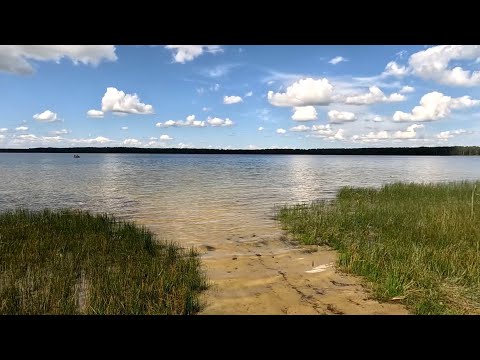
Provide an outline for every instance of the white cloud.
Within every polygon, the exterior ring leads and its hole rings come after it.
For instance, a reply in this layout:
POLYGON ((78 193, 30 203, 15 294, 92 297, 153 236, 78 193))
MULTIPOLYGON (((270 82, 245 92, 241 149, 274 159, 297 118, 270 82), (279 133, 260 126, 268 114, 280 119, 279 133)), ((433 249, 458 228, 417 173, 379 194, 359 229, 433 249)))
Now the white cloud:
POLYGON ((254 92, 250 91, 246 93, 245 96, 246 97, 250 97, 254 94, 252 93, 254 92))
POLYGON ((208 112, 206 111, 211 111, 212 109, 208 107, 204 107, 203 106, 202 111, 208 112))
POLYGON ((210 88, 211 91, 218 91, 220 88, 220 84, 217 83, 212 86, 210 88))
POLYGON ((44 112, 33 115, 33 118, 38 121, 43 122, 54 122, 58 120, 60 120, 57 115, 57 114, 49 110, 44 111, 44 112))
POLYGON ((380 122, 384 121, 384 118, 382 116, 376 115, 374 116, 373 116, 372 120, 375 122, 380 122))
POLYGON ((72 143, 89 144, 105 144, 111 142, 112 142, 112 140, 102 136, 98 136, 98 137, 92 139, 90 138, 72 139, 71 141, 72 143))
POLYGON ((126 139, 123 141, 123 145, 130 146, 140 146, 141 144, 141 142, 139 140, 132 138, 128 139, 126 139))
POLYGON ((460 65, 449 69, 449 63, 453 61, 468 60, 475 60, 480 58, 480 45, 441 45, 428 48, 428 49, 412 54, 409 59, 409 64, 414 74, 424 79, 432 80, 442 84, 456 86, 475 86, 480 85, 480 71, 474 71, 464 70, 460 65))
POLYGON ((224 119, 218 118, 216 117, 212 118, 208 117, 207 122, 212 126, 220 126, 224 127, 233 126, 233 121, 228 118, 224 119))
POLYGON ((415 88, 407 85, 405 86, 403 86, 401 90, 398 92, 403 93, 411 93, 415 91, 415 88))
POLYGON ((351 121, 355 121, 357 119, 356 118, 355 114, 351 112, 343 111, 332 110, 328 112, 328 115, 330 122, 335 123, 339 123, 351 121))
POLYGON ((239 96, 224 96, 223 101, 224 104, 233 104, 238 103, 243 101, 243 99, 239 96))
POLYGON ((29 128, 26 126, 21 126, 14 129, 17 131, 27 131, 29 128))
POLYGON ((264 127, 260 126, 260 128, 259 126, 257 130, 259 131, 263 131, 264 129, 264 127))
POLYGON ((396 111, 393 116, 393 121, 429 121, 438 120, 447 117, 453 109, 459 109, 474 106, 480 104, 480 100, 472 100, 469 95, 457 98, 452 98, 436 91, 425 94, 420 101, 420 105, 413 108, 411 113, 407 113, 400 111, 396 111))
POLYGON ((116 61, 115 46, 111 45, 2 45, 0 48, 0 71, 9 72, 19 74, 28 74, 35 71, 30 60, 39 61, 54 61, 58 63, 64 58, 68 58, 76 65, 80 63, 87 65, 97 66, 103 61, 116 61))
POLYGON ((290 128, 290 131, 297 132, 304 132, 310 130, 310 127, 306 126, 302 124, 303 125, 300 125, 290 128))
POLYGON ((121 126, 121 130, 128 130, 128 127, 127 126, 123 126, 122 128, 121 126))
POLYGON ((368 142, 375 142, 385 140, 409 140, 417 138, 417 129, 422 129, 425 127, 420 124, 413 124, 408 126, 405 131, 400 131, 390 132, 383 130, 376 132, 370 132, 364 135, 355 135, 350 138, 355 141, 368 142))
POLYGON ((191 144, 187 144, 180 142, 179 144, 178 142, 178 147, 183 148, 191 148, 194 146, 191 144))
POLYGON ((408 74, 408 70, 405 66, 401 66, 394 61, 391 61, 386 65, 385 70, 382 75, 385 76, 391 76, 400 77, 404 76, 408 74))
POLYGON ((223 64, 210 68, 206 68, 200 71, 205 76, 212 78, 218 78, 227 75, 231 70, 239 65, 240 64, 223 64))
POLYGON ((349 61, 347 59, 341 56, 337 56, 333 58, 328 62, 331 64, 335 65, 341 62, 344 62, 349 61))
POLYGON ((119 90, 114 87, 108 87, 102 99, 102 111, 105 112, 111 111, 111 112, 131 114, 153 114, 153 109, 152 105, 148 105, 141 102, 137 94, 131 95, 119 90))
POLYGON ((277 134, 285 134, 287 131, 286 130, 282 128, 278 128, 276 131, 277 134))
POLYGON ((173 140, 173 138, 168 135, 164 135, 166 134, 162 135, 159 138, 160 141, 166 141, 173 140))
POLYGON ((339 129, 336 131, 332 128, 330 124, 325 124, 327 125, 320 124, 322 125, 313 125, 311 129, 312 131, 312 136, 326 139, 331 140, 343 140, 344 138, 344 131, 343 129, 339 129))
POLYGON ((466 130, 462 129, 457 129, 459 130, 445 131, 441 132, 435 136, 437 139, 446 141, 450 138, 468 133, 466 130))
POLYGON ((258 149, 259 148, 255 145, 254 145, 251 144, 247 146, 247 149, 252 150, 258 149))
POLYGON ((5 139, 5 135, 1 134, 0 135, 0 141, 3 141, 5 139))
POLYGON ((408 127, 407 127, 406 131, 397 131, 393 134, 392 138, 395 139, 408 139, 415 138, 416 136, 416 129, 420 129, 424 128, 424 125, 413 124, 408 127))
POLYGON ((61 135, 68 134, 72 131, 70 131, 66 129, 60 129, 62 130, 51 131, 50 133, 54 135, 61 135))
POLYGON ((302 107, 294 107, 293 109, 294 113, 291 118, 296 121, 307 121, 316 120, 317 118, 317 112, 314 106, 304 106, 302 107))
POLYGON ((387 97, 377 86, 373 86, 369 88, 369 93, 360 94, 346 97, 345 103, 355 105, 368 105, 376 103, 387 102, 397 102, 405 100, 405 96, 397 93, 394 93, 387 97))
POLYGON ((168 45, 164 48, 171 50, 175 62, 180 63, 184 63, 192 60, 201 55, 205 52, 214 54, 219 52, 223 52, 223 50, 220 46, 216 45, 168 45))
POLYGON ((285 93, 275 93, 272 91, 267 92, 268 101, 275 106, 296 106, 321 105, 329 105, 332 101, 333 87, 326 78, 315 80, 312 78, 305 78, 294 83, 288 87, 285 93))
POLYGON ((0 133, 7 132, 8 130, 8 128, 0 128, 0 133))
POLYGON ((198 88, 197 87, 196 92, 200 95, 202 95, 205 91, 206 90, 202 87, 198 88))
POLYGON ((99 110, 92 109, 88 111, 87 112, 87 116, 91 118, 103 118, 104 116, 104 112, 99 110))
POLYGON ((185 121, 181 120, 169 120, 164 123, 160 122, 156 123, 155 127, 177 127, 181 126, 194 127, 203 127, 207 126, 205 121, 195 120, 195 115, 188 115, 185 121))

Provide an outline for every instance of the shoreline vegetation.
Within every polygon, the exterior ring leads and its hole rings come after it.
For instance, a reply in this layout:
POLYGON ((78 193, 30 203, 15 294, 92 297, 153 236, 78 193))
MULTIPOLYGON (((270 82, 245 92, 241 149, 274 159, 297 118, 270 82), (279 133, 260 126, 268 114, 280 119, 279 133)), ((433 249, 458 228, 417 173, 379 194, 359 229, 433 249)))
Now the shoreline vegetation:
POLYGON ((430 184, 396 183, 385 185, 379 189, 345 187, 337 195, 336 200, 282 207, 276 210, 276 216, 284 228, 299 242, 308 245, 327 245, 339 251, 337 263, 340 270, 362 276, 375 297, 382 301, 402 303, 414 314, 480 314, 480 182, 454 182, 452 183, 430 184))
POLYGON ((68 210, 55 211, 47 210, 36 212, 23 210, 0 213, 0 314, 194 314, 200 311, 202 305, 199 299, 199 293, 208 287, 206 278, 201 269, 198 254, 192 249, 183 249, 174 243, 158 240, 152 232, 131 222, 121 221, 105 214, 92 214, 88 212, 68 210))
POLYGON ((47 147, 41 148, 17 149, 4 149, 0 148, 0 153, 128 153, 151 154, 260 154, 283 155, 386 155, 390 156, 394 155, 415 156, 455 156, 480 155, 480 147, 476 146, 453 146, 451 147, 406 147, 350 148, 310 149, 258 149, 254 150, 240 149, 212 149, 190 148, 148 148, 126 147, 82 147, 60 148, 47 147))

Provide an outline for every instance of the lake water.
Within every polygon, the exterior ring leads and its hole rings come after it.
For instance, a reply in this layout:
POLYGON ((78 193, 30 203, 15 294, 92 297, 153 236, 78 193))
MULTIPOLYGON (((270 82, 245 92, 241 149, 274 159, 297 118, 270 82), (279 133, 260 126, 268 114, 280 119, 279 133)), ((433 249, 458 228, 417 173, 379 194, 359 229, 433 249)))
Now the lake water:
POLYGON ((144 224, 165 238, 191 245, 214 244, 236 236, 267 235, 279 229, 272 217, 275 205, 333 198, 341 186, 379 186, 385 183, 397 181, 420 182, 436 182, 480 179, 480 157, 355 156, 251 155, 115 154, 81 154, 79 159, 73 158, 73 154, 13 154, 1 153, 0 158, 0 211, 15 208, 78 208, 109 213, 144 224))

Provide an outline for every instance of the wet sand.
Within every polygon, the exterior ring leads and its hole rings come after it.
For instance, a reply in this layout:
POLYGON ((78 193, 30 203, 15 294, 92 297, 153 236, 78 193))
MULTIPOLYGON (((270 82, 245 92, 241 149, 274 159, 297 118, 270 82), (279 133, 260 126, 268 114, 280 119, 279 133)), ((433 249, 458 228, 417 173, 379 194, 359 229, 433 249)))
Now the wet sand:
POLYGON ((258 237, 254 235, 230 237, 220 244, 216 242, 215 245, 204 244, 197 249, 202 253, 203 264, 212 286, 203 296, 206 305, 201 314, 372 314, 409 314, 402 305, 393 303, 380 303, 372 299, 369 293, 362 285, 359 277, 341 273, 335 268, 336 252, 328 247, 300 246, 292 243, 281 231, 270 236, 258 237))

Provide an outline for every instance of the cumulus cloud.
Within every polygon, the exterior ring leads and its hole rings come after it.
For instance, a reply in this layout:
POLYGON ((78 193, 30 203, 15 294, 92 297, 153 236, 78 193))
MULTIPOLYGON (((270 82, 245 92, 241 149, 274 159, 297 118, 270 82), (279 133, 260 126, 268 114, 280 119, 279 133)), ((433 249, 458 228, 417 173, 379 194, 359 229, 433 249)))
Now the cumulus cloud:
POLYGON ((180 63, 184 63, 192 60, 206 52, 206 53, 210 53, 214 54, 219 52, 223 52, 222 46, 214 45, 168 45, 164 48, 171 50, 175 62, 180 63))
POLYGON ((294 107, 293 109, 294 113, 291 118, 296 121, 307 121, 316 120, 317 118, 317 112, 314 106, 304 106, 302 107, 294 107))
POLYGON ((24 134, 20 135, 15 135, 12 139, 11 145, 17 145, 44 146, 51 146, 51 144, 57 144, 61 143, 64 145, 75 145, 73 146, 82 145, 87 145, 89 146, 106 144, 112 142, 112 140, 105 137, 99 136, 95 138, 85 138, 71 139, 63 138, 60 136, 39 136, 32 134, 24 134))
POLYGON ((124 145, 129 146, 139 146, 141 145, 141 141, 137 140, 139 139, 130 138, 129 139, 125 139, 123 142, 124 145))
POLYGON ((347 59, 341 56, 337 56, 333 58, 328 62, 331 64, 335 65, 341 62, 344 62, 349 61, 347 59))
POLYGON ((402 88, 399 92, 403 94, 404 93, 411 93, 415 91, 415 88, 407 85, 405 86, 402 87, 402 88))
POLYGON ((406 113, 401 111, 396 111, 393 116, 393 121, 432 121, 441 119, 449 116, 452 110, 470 107, 480 104, 480 100, 472 100, 470 96, 465 96, 457 98, 452 98, 436 91, 425 94, 421 99, 419 106, 414 107, 410 113, 406 113))
POLYGON ((442 84, 456 86, 475 86, 480 85, 480 71, 473 71, 465 70, 459 66, 449 68, 450 62, 465 60, 475 60, 480 58, 480 45, 441 45, 428 48, 428 49, 412 54, 409 59, 409 64, 414 74, 424 79, 432 80, 442 84))
POLYGON ((278 128, 276 131, 277 134, 285 134, 287 131, 286 130, 282 128, 278 128))
POLYGON ((259 126, 257 130, 259 131, 263 131, 264 129, 264 127, 260 126, 260 128, 259 126))
POLYGON ((119 90, 114 87, 108 87, 102 99, 102 109, 101 109, 104 113, 109 111, 118 113, 133 114, 153 114, 153 109, 152 105, 148 105, 141 102, 137 94, 131 95, 119 90))
POLYGON ((128 127, 127 126, 123 126, 122 128, 121 126, 121 130, 128 130, 128 127))
POLYGON ((208 124, 215 127, 218 126, 226 127, 235 125, 234 124, 234 122, 228 118, 224 119, 218 118, 219 117, 210 118, 210 116, 207 120, 208 124))
POLYGON ((54 122, 61 119, 58 118, 58 117, 57 113, 55 113, 49 110, 45 110, 47 111, 33 115, 33 118, 38 121, 43 122, 54 122))
POLYGON ((7 132, 8 130, 8 128, 0 128, 0 133, 7 132))
POLYGON ((113 140, 110 139, 102 136, 98 136, 98 137, 91 139, 93 138, 85 138, 75 139, 69 140, 73 143, 84 144, 106 144, 113 141, 113 140))
POLYGON ((312 131, 312 136, 315 137, 324 138, 330 140, 343 140, 344 138, 344 131, 343 129, 339 129, 336 131, 332 128, 330 124, 325 124, 327 125, 320 124, 322 125, 313 125, 311 129, 312 131))
POLYGON ((88 111, 87 112, 87 116, 91 118, 103 118, 104 116, 104 112, 99 110, 92 109, 88 111))
POLYGON ((245 96, 246 97, 251 97, 253 95, 253 91, 250 91, 246 93, 245 96))
POLYGON ((224 96, 223 101, 224 104, 233 104, 238 103, 243 101, 243 99, 239 96, 224 96))
POLYGON ((35 71, 30 60, 39 61, 54 61, 58 63, 64 58, 69 58, 75 65, 80 64, 97 66, 103 61, 116 61, 115 46, 111 45, 2 45, 0 48, 0 71, 21 74, 29 74, 35 71))
POLYGON ((400 131, 391 132, 383 130, 376 132, 370 132, 364 135, 355 135, 350 138, 355 141, 368 142, 375 142, 383 140, 406 140, 415 139, 417 136, 417 129, 423 129, 425 125, 413 124, 408 126, 405 131, 400 131))
POLYGON ((72 131, 70 131, 66 129, 63 129, 59 130, 51 131, 50 133, 54 135, 61 135, 68 134, 72 131))
POLYGON ((387 102, 399 102, 405 100, 405 96, 398 93, 394 93, 388 96, 387 96, 376 86, 369 87, 369 91, 370 92, 346 97, 345 103, 355 105, 368 105, 376 103, 387 102))
POLYGON ((173 138, 168 135, 164 134, 165 135, 161 135, 159 138, 160 141, 166 141, 173 140, 173 138))
POLYGON ((29 128, 26 126, 21 126, 14 129, 17 131, 27 131, 29 128))
POLYGON ((288 87, 285 93, 275 93, 272 91, 268 91, 267 96, 269 102, 275 106, 294 106, 299 107, 313 105, 329 105, 332 101, 333 87, 326 78, 318 79, 316 80, 312 78, 306 78, 298 81, 288 87))
POLYGON ((386 66, 384 71, 382 75, 387 76, 403 77, 404 76, 408 74, 408 70, 407 67, 399 65, 394 61, 390 61, 386 66))
POLYGON ((306 126, 302 124, 303 125, 300 125, 290 128, 290 131, 297 132, 302 132, 309 131, 310 129, 310 127, 306 126))
POLYGON ((340 123, 344 122, 355 121, 356 120, 356 116, 355 114, 351 112, 343 111, 332 110, 328 112, 328 115, 330 122, 335 123, 340 123))
POLYGON ((459 129, 457 130, 445 131, 441 132, 435 136, 437 139, 441 140, 446 141, 451 138, 456 136, 463 135, 469 133, 465 130, 463 129, 459 129))
POLYGON ((193 127, 205 127, 207 122, 198 120, 195 119, 195 115, 188 115, 185 121, 181 120, 169 120, 163 123, 161 122, 156 123, 155 127, 178 127, 182 126, 193 127))

